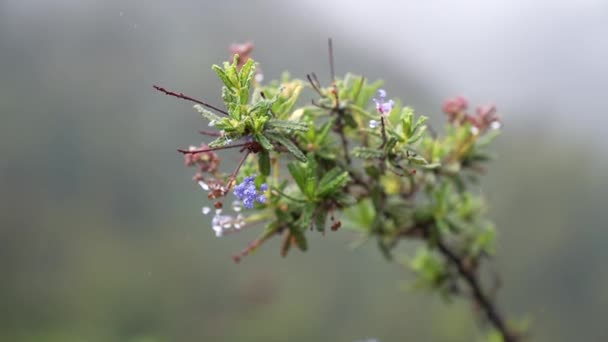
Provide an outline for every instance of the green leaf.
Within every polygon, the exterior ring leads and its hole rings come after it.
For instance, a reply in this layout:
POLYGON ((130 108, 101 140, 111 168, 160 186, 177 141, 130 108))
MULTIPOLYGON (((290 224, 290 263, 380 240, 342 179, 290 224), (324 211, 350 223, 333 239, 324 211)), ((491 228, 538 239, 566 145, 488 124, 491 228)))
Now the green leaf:
POLYGON ((222 136, 217 138, 208 144, 209 147, 219 147, 224 146, 230 144, 232 140, 227 136, 222 136))
POLYGON ((270 173, 270 162, 269 151, 265 150, 258 153, 258 166, 260 171, 263 176, 268 176, 270 173))
POLYGON ((251 82, 255 74, 255 64, 254 60, 250 58, 242 67, 239 74, 240 79, 241 83, 240 84, 242 88, 249 88, 251 82))
POLYGON ((423 126, 415 132, 413 136, 408 139, 407 143, 409 144, 413 144, 422 138, 424 133, 426 132, 426 126, 423 126))
POLYGON ((193 106, 194 109, 199 112, 202 116, 206 118, 211 122, 216 123, 222 119, 223 118, 214 113, 206 109, 201 105, 197 104, 193 106))
POLYGON ((413 155, 408 156, 408 159, 412 164, 417 165, 427 165, 428 163, 428 161, 423 157, 417 154, 413 155))
POLYGON ((231 80, 227 73, 219 66, 217 65, 213 65, 212 68, 225 85, 225 86, 229 88, 233 88, 235 87, 235 83, 231 80))
POLYGON ((382 150, 363 147, 355 147, 352 151, 353 155, 358 158, 367 159, 379 159, 384 157, 384 153, 382 150))
POLYGON ((445 272, 444 265, 440 259, 433 253, 426 248, 420 248, 413 259, 411 260, 409 265, 413 271, 417 273, 419 277, 418 287, 434 288, 439 287, 444 279, 445 272))
POLYGON ((276 119, 271 119, 266 123, 266 127, 274 129, 284 130, 291 131, 299 131, 304 132, 308 130, 309 126, 307 123, 299 121, 280 120, 276 119))
POLYGON ((476 144, 477 147, 484 147, 490 144, 494 139, 500 135, 500 130, 491 130, 479 138, 477 139, 476 144))
POLYGON ((299 249, 303 252, 307 250, 307 241, 305 236, 303 232, 295 227, 289 230, 294 237, 297 245, 299 249))
POLYGON ((336 119, 332 118, 326 123, 325 123, 319 131, 318 134, 315 139, 315 143, 319 145, 323 143, 327 137, 332 127, 335 120, 336 119))
POLYGON ((305 193, 306 184, 307 176, 306 170, 297 162, 293 162, 288 164, 287 165, 288 169, 291 175, 300 189, 302 193, 305 193))
POLYGON ((324 197, 342 188, 349 182, 350 178, 348 172, 345 171, 340 174, 338 169, 334 168, 324 176, 319 185, 317 193, 318 197, 324 197))
POLYGON ((258 133, 254 135, 255 140, 261 144, 264 149, 269 150, 273 150, 273 147, 269 140, 263 135, 258 133))
POLYGON ((285 147, 286 147, 289 152, 300 161, 304 162, 308 161, 306 157, 300 149, 287 137, 281 134, 268 132, 267 135, 269 138, 276 141, 285 147))
POLYGON ((307 176, 305 190, 304 192, 307 197, 312 200, 314 197, 316 190, 317 180, 315 176, 309 172, 307 176))
POLYGON ((422 130, 422 125, 424 125, 428 119, 428 117, 424 116, 420 116, 417 120, 411 131, 414 132, 418 129, 421 128, 422 130))

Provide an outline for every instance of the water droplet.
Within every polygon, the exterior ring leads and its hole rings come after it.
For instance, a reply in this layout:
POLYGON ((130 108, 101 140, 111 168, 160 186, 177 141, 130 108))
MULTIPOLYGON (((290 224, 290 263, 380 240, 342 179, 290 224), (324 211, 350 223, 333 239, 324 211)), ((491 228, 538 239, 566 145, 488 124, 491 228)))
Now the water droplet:
POLYGON ((221 237, 223 233, 223 231, 222 227, 218 225, 214 225, 213 227, 212 225, 212 229, 215 231, 216 237, 221 237))
POLYGON ((210 188, 209 188, 208 184, 204 183, 206 182, 200 181, 198 183, 204 191, 209 191, 210 188))
POLYGON ((242 202, 240 201, 234 201, 232 204, 232 209, 236 212, 240 212, 242 209, 242 202))
POLYGON ((498 121, 493 121, 490 126, 492 129, 496 130, 501 128, 502 124, 498 121))
POLYGON ((377 127, 378 127, 378 121, 374 120, 370 120, 369 125, 369 127, 373 129, 377 127))
POLYGON ((209 207, 205 206, 206 207, 202 207, 202 213, 205 215, 209 214, 211 210, 209 207))

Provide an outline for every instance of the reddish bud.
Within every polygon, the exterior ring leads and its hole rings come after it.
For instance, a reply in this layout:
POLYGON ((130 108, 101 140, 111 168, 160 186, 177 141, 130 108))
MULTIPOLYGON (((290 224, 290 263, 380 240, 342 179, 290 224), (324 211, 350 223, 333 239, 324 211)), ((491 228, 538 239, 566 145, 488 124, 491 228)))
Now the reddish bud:
POLYGON ((452 98, 445 101, 444 102, 442 106, 442 109, 444 113, 454 115, 459 113, 467 109, 468 107, 468 102, 465 98, 461 96, 457 96, 457 97, 452 98))

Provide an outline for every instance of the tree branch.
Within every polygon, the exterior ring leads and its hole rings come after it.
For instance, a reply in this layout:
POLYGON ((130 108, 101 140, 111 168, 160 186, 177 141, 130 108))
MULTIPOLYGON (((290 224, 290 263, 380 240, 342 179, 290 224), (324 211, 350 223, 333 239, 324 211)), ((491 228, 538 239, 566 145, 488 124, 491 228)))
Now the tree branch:
MULTIPOLYGON (((439 237, 436 242, 437 250, 457 269, 458 273, 472 292, 473 298, 484 313, 489 322, 499 331, 503 338, 504 342, 516 342, 520 339, 508 328, 502 315, 499 311, 496 304, 491 301, 489 297, 482 288, 478 275, 473 268, 466 266, 463 258, 450 249, 439 237)), ((428 240, 430 237, 429 227, 424 228, 424 238, 428 240)))
POLYGON ((222 114, 227 115, 229 114, 226 111, 209 104, 199 100, 193 98, 186 95, 182 93, 176 93, 159 86, 153 85, 153 88, 168 95, 196 103, 206 107, 214 110, 222 114))

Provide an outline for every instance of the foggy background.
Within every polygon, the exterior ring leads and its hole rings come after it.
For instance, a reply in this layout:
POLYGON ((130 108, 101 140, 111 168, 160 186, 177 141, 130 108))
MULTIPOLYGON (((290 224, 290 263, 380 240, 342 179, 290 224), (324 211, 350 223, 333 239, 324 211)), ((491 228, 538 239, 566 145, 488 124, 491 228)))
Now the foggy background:
POLYGON ((504 132, 493 149, 499 157, 484 180, 484 192, 499 230, 498 251, 493 267, 503 275, 499 303, 511 319, 531 318, 531 341, 602 341, 608 339, 605 317, 608 312, 608 255, 605 217, 608 192, 606 130, 608 2, 604 1, 351 1, 52 1, 0 0, 0 272, 0 341, 352 341, 375 337, 380 341, 477 341, 480 337, 478 324, 465 301, 457 300, 447 307, 439 298, 400 289, 413 276, 399 265, 385 262, 372 243, 354 251, 347 247, 356 237, 346 230, 323 237, 313 235, 309 252, 280 257, 276 240, 235 266, 230 257, 257 235, 260 228, 217 240, 199 209, 208 202, 175 149, 202 141, 196 131, 206 125, 189 104, 153 91, 153 83, 220 105, 220 83, 209 67, 228 58, 229 43, 251 40, 255 43, 253 58, 260 62, 267 81, 288 70, 299 79, 312 70, 328 81, 327 38, 333 36, 337 73, 353 72, 384 81, 386 90, 441 125, 440 101, 454 95, 466 95, 472 104, 496 103, 504 121, 504 132))

